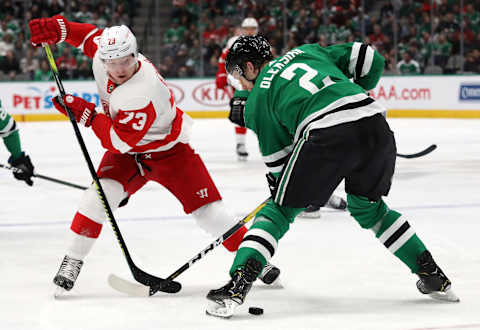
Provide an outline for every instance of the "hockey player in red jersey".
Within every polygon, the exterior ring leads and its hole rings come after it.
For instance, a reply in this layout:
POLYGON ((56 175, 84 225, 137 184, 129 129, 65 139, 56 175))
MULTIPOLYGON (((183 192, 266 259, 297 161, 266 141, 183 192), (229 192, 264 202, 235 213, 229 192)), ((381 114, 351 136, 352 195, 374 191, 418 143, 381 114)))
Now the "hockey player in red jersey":
MULTIPOLYGON (((217 88, 222 89, 226 88, 229 85, 236 89, 241 90, 242 88, 240 82, 226 72, 225 65, 225 59, 230 47, 240 35, 246 35, 250 36, 258 34, 258 24, 255 18, 248 18, 244 19, 241 25, 241 29, 237 29, 235 35, 228 40, 226 46, 223 50, 218 62, 218 70, 216 76, 216 84, 217 88)), ((236 146, 236 152, 239 160, 244 161, 247 159, 248 155, 246 148, 246 128, 237 125, 235 126, 236 146)), ((232 106, 233 98, 230 101, 230 107, 232 106)))
MULTIPOLYGON (((103 110, 95 109, 95 105, 73 95, 65 95, 64 101, 74 114, 78 122, 92 129, 106 151, 96 172, 113 212, 124 198, 135 193, 150 180, 163 185, 179 200, 187 214, 191 213, 200 227, 217 238, 235 223, 235 219, 228 211, 201 158, 188 144, 193 120, 177 107, 173 96, 162 77, 151 62, 137 51, 136 38, 126 25, 115 26, 102 30, 91 24, 71 22, 61 15, 50 18, 33 19, 29 23, 32 45, 39 45, 45 42, 51 44, 65 41, 81 50, 94 61, 92 67, 103 110)), ((71 225, 72 240, 54 281, 60 291, 72 289, 85 259, 100 233, 106 214, 93 184, 84 194, 71 225)), ((222 244, 230 251, 236 251, 246 231, 244 226, 222 244)), ((266 282, 273 281, 279 274, 278 268, 272 266, 264 272, 266 282)), ((56 109, 65 114, 57 96, 53 101, 56 109)))

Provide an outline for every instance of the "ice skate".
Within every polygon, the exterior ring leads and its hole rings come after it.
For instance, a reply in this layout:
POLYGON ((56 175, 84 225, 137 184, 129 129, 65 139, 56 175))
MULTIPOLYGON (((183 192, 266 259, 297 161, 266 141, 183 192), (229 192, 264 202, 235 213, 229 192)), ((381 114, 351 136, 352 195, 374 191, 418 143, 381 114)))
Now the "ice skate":
POLYGON ((320 206, 313 205, 309 205, 305 210, 298 215, 299 217, 304 218, 320 218, 321 216, 321 210, 320 206))
POLYGON ((237 307, 243 303, 253 283, 261 271, 262 267, 261 263, 251 257, 243 267, 235 271, 230 281, 224 286, 218 289, 211 290, 207 295, 207 299, 209 300, 206 311, 208 315, 225 318, 230 318, 234 314, 237 307))
POLYGON ((244 143, 238 143, 236 146, 236 150, 237 156, 239 161, 246 161, 249 154, 248 153, 246 149, 246 147, 244 143))
POLYGON ((53 280, 54 283, 57 287, 56 291, 54 295, 57 297, 63 295, 66 291, 70 291, 73 287, 76 280, 83 264, 83 261, 72 258, 66 255, 63 260, 57 273, 53 280))
POLYGON ((267 263, 258 277, 262 282, 268 285, 280 284, 279 281, 280 269, 274 265, 267 263))
POLYGON ((342 198, 338 196, 334 195, 333 194, 327 202, 325 206, 333 209, 342 210, 346 210, 347 206, 347 201, 342 198))
POLYGON ((427 294, 434 299, 452 302, 459 302, 460 300, 451 289, 451 282, 437 265, 433 259, 429 251, 427 250, 422 253, 417 259, 417 263, 419 266, 418 276, 420 277, 416 284, 419 291, 423 294, 427 294))

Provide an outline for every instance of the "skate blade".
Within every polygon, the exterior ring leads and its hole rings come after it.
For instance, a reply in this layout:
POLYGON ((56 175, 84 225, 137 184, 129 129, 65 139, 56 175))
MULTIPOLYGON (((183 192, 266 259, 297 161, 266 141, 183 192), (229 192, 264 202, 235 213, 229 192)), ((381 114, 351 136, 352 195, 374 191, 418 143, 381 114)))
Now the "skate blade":
POLYGON ((280 278, 280 276, 278 277, 270 284, 268 284, 268 288, 269 287, 273 289, 283 289, 284 287, 282 282, 280 278))
POLYGON ((53 295, 55 299, 58 299, 63 297, 67 295, 68 291, 62 287, 56 286, 56 288, 53 295))
POLYGON ((447 291, 441 292, 433 292, 428 294, 432 299, 450 302, 460 302, 460 300, 458 296, 450 289, 445 290, 447 291))
POLYGON ((219 303, 212 301, 208 301, 207 309, 206 310, 206 314, 212 316, 221 318, 225 318, 227 319, 232 317, 236 309, 239 305, 235 302, 234 301, 229 299, 224 299, 223 303, 219 303))
POLYGON ((298 217, 302 218, 311 219, 317 219, 321 218, 321 210, 317 210, 319 211, 309 212, 300 212, 302 213, 298 214, 298 217))

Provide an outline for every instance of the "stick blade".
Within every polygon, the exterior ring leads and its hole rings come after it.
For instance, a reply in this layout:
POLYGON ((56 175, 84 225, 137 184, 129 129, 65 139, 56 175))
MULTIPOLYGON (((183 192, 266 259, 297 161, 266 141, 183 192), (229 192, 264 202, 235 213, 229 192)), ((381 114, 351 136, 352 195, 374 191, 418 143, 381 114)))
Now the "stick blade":
POLYGON ((403 154, 397 153, 397 155, 398 157, 410 159, 411 158, 416 158, 421 157, 430 153, 436 149, 437 148, 437 144, 433 144, 431 145, 425 149, 417 153, 411 154, 403 154))
POLYGON ((108 278, 108 282, 110 286, 114 289, 118 291, 134 297, 148 297, 154 294, 158 291, 169 293, 178 293, 181 289, 181 285, 179 282, 173 281, 164 280, 160 283, 151 287, 139 283, 135 283, 124 279, 114 274, 110 274, 108 278))
POLYGON ((141 297, 150 297, 150 287, 137 283, 133 283, 122 278, 114 274, 110 274, 108 277, 108 284, 114 289, 118 291, 126 294, 130 296, 141 297))

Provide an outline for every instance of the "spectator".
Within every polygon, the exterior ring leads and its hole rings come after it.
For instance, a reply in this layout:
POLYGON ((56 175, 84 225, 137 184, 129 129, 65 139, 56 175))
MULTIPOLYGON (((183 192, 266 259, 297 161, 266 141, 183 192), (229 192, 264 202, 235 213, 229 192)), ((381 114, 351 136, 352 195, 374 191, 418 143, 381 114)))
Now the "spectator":
POLYGON ((410 75, 419 74, 420 72, 420 67, 417 61, 416 61, 412 59, 412 54, 408 51, 403 53, 403 58, 399 63, 398 61, 397 68, 398 72, 403 75, 406 74, 410 75))
POLYGON ((13 51, 14 49, 13 38, 12 34, 8 33, 5 33, 0 41, 0 59, 3 57, 5 57, 8 51, 13 51))
POLYGON ((85 60, 81 62, 77 70, 75 70, 75 74, 74 78, 77 79, 82 80, 86 80, 93 79, 93 73, 91 68, 91 64, 86 60, 85 60))
POLYGON ((80 10, 73 15, 76 21, 84 23, 92 22, 93 16, 92 12, 90 12, 88 8, 88 4, 85 2, 81 4, 80 9, 80 10))
POLYGON ((49 0, 48 9, 48 15, 51 16, 55 15, 60 14, 63 12, 64 8, 64 4, 62 0, 49 0))
POLYGON ((0 62, 0 71, 1 71, 8 75, 9 79, 15 79, 15 76, 21 72, 19 62, 12 51, 8 50, 5 57, 0 62))
POLYGON ((53 76, 52 74, 48 63, 47 60, 43 59, 40 64, 40 68, 36 71, 34 77, 34 81, 49 81, 53 80, 53 76))
POLYGON ((444 68, 447 62, 450 55, 451 55, 452 45, 446 38, 445 34, 444 33, 440 33, 438 37, 438 41, 433 43, 432 47, 433 49, 434 61, 434 65, 437 65, 443 68, 444 68))
POLYGON ((34 48, 29 48, 27 49, 27 53, 26 57, 22 58, 20 61, 20 67, 22 72, 28 75, 29 79, 32 80, 34 79, 35 73, 39 68, 39 61, 38 59, 34 57, 34 48))
POLYGON ((62 54, 63 55, 58 58, 57 57, 56 63, 59 70, 61 76, 67 78, 67 79, 71 79, 74 77, 76 68, 77 68, 77 63, 76 59, 72 56, 70 47, 65 47, 63 50, 62 54))

